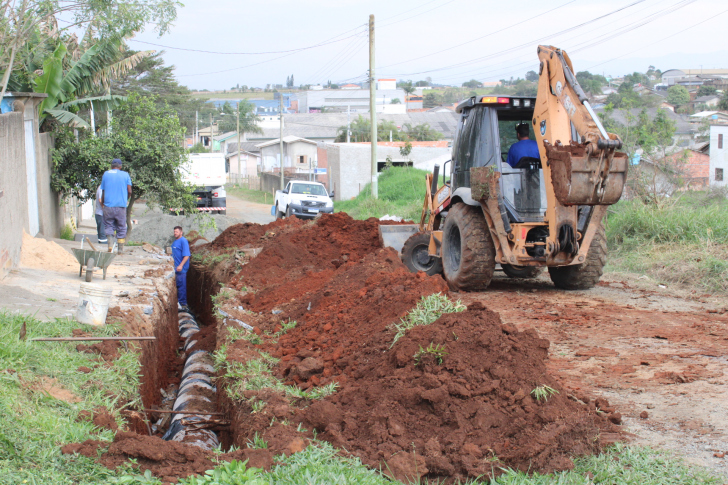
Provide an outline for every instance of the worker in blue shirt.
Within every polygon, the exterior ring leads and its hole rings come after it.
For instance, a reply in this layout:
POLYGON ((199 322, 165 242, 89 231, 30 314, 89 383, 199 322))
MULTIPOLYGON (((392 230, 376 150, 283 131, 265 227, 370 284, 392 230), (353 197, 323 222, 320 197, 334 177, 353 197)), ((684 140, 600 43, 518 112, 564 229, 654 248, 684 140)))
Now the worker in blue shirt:
POLYGON ((174 227, 174 233, 175 241, 171 244, 172 252, 175 269, 177 293, 179 307, 184 310, 188 310, 186 276, 189 268, 190 250, 188 241, 183 235, 183 230, 181 226, 174 227))
POLYGON ((518 140, 519 140, 510 147, 506 161, 510 166, 515 168, 521 159, 525 157, 530 157, 540 159, 540 156, 537 143, 536 141, 529 139, 529 125, 526 123, 521 123, 516 126, 516 132, 518 140))
POLYGON ((128 172, 121 170, 122 162, 119 158, 112 160, 111 169, 105 172, 102 177, 100 202, 102 207, 103 217, 109 252, 112 252, 114 235, 116 236, 118 245, 118 253, 122 255, 127 231, 127 205, 132 193, 132 183, 128 172))

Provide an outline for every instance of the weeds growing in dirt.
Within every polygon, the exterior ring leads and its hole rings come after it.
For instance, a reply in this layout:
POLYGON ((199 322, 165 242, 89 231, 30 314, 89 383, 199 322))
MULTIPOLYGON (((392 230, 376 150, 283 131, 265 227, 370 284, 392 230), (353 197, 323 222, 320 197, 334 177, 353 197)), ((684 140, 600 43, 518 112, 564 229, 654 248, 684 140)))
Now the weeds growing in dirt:
POLYGON ((292 329, 296 327, 297 325, 297 321, 288 319, 288 322, 283 322, 282 319, 280 323, 281 325, 281 329, 273 335, 277 338, 287 333, 287 331, 292 329))
POLYGON ((558 394, 558 391, 546 385, 540 385, 531 391, 531 395, 533 395, 536 400, 540 402, 542 401, 546 402, 553 395, 558 394))
POLYGON ((189 477, 178 482, 181 485, 268 485, 269 482, 261 478, 262 470, 253 467, 247 468, 247 461, 243 462, 234 460, 230 462, 226 462, 215 469, 206 471, 203 476, 193 477, 189 477))
POLYGON ((393 329, 396 333, 390 348, 410 329, 416 326, 423 325, 428 325, 434 322, 443 314, 448 313, 461 312, 465 310, 466 306, 459 300, 455 302, 451 301, 448 297, 440 293, 436 293, 422 298, 415 308, 410 311, 399 323, 393 325, 393 329))
POLYGON ((426 349, 419 345, 419 349, 414 355, 415 366, 419 365, 420 362, 423 355, 429 354, 435 356, 438 365, 442 365, 444 356, 448 354, 445 350, 445 345, 442 345, 430 343, 426 349))
POLYGON ((338 387, 338 383, 331 383, 324 386, 315 387, 305 391, 295 386, 285 385, 272 375, 271 366, 277 363, 262 358, 250 360, 245 363, 235 362, 228 362, 224 377, 229 379, 226 388, 226 392, 231 399, 238 400, 244 400, 244 390, 259 390, 267 388, 282 392, 291 398, 300 399, 317 400, 322 399, 334 393, 338 387))
POLYGON ((251 449, 268 449, 268 443, 256 432, 252 440, 248 440, 247 447, 251 449))

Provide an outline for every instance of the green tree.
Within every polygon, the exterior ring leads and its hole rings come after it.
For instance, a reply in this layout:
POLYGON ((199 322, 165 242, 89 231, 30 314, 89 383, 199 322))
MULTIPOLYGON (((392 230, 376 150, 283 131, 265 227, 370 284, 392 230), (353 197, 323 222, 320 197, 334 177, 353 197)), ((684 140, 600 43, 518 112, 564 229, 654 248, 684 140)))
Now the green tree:
POLYGON ((86 29, 82 43, 90 44, 91 39, 106 39, 133 34, 144 29, 145 25, 151 24, 160 35, 164 34, 176 17, 176 9, 182 4, 175 0, 147 0, 140 2, 133 0, 81 0, 70 2, 63 0, 25 0, 18 2, 0 2, 0 65, 5 67, 0 85, 0 101, 4 96, 14 70, 20 70, 16 78, 26 77, 28 73, 23 71, 24 62, 16 63, 17 53, 32 39, 42 42, 49 39, 60 40, 74 29, 86 29), (68 27, 58 28, 58 18, 62 14, 65 20, 71 19, 72 23, 68 27))
POLYGON ((443 104, 443 97, 438 93, 434 91, 428 91, 424 93, 423 100, 423 108, 432 108, 443 104))
POLYGON ((583 89, 587 92, 598 95, 602 93, 601 88, 608 84, 606 79, 603 75, 593 74, 587 71, 581 71, 576 74, 577 80, 583 89))
POLYGON ((401 156, 407 159, 409 159, 409 155, 411 154, 412 148, 413 148, 411 143, 408 141, 403 145, 405 146, 400 147, 399 151, 401 156))
POLYGON ((410 140, 419 141, 436 141, 441 140, 444 138, 443 134, 431 128, 427 123, 414 126, 406 122, 403 126, 407 135, 410 140))
POLYGON ((725 91, 717 107, 721 110, 728 110, 728 91, 725 91))
POLYGON ((408 95, 412 94, 415 90, 415 85, 414 87, 412 80, 407 80, 409 81, 402 81, 398 83, 397 82, 397 87, 405 91, 405 94, 408 95))
MULTIPOLYGON (((351 141, 356 142, 371 142, 371 120, 360 115, 355 120, 351 122, 351 141)), ((395 123, 391 121, 383 120, 378 123, 377 130, 377 135, 378 141, 389 140, 391 131, 392 136, 392 141, 406 141, 408 138, 407 134, 399 129, 395 123)), ((347 125, 339 127, 336 142, 346 142, 347 125)))
POLYGON ((187 153, 183 146, 184 131, 173 109, 165 104, 160 108, 153 96, 141 96, 133 92, 122 107, 114 112, 111 134, 94 137, 85 135, 77 142, 71 130, 60 130, 53 155, 54 171, 52 177, 52 187, 64 196, 73 195, 82 200, 93 198, 104 171, 108 170, 111 158, 120 158, 124 163, 124 170, 129 172, 133 184, 132 193, 127 210, 128 228, 132 230, 130 219, 133 206, 138 199, 145 198, 150 206, 175 207, 191 210, 195 208, 195 201, 191 194, 191 189, 182 182, 180 169, 187 159, 187 153))
POLYGON ((679 85, 675 85, 668 88, 667 102, 677 107, 684 105, 690 102, 690 95, 688 91, 685 87, 679 85))
POLYGON ((717 90, 718 89, 714 86, 710 86, 704 85, 705 86, 700 86, 697 92, 697 97, 712 95, 716 94, 717 90))
POLYGON ((482 83, 481 82, 474 79, 470 79, 472 80, 463 83, 462 86, 465 87, 472 89, 480 88, 482 87, 482 83))
POLYGON ((526 81, 537 82, 539 79, 539 74, 534 71, 528 71, 525 76, 526 81))
POLYGON ((246 100, 240 100, 235 107, 226 101, 220 110, 220 120, 218 123, 218 127, 221 133, 233 131, 237 131, 237 110, 240 109, 240 133, 262 133, 262 129, 258 125, 259 118, 255 113, 255 106, 246 100))
POLYGON ((398 98, 393 98, 390 102, 390 104, 401 104, 401 100, 398 98))
POLYGON ((197 142, 199 143, 195 143, 189 150, 189 153, 209 153, 209 148, 205 147, 201 142, 197 142))

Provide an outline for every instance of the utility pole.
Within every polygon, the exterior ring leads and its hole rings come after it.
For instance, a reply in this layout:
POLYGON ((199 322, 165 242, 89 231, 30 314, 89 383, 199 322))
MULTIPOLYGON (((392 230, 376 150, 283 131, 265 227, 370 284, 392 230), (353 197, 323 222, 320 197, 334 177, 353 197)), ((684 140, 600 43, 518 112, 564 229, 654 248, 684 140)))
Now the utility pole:
POLYGON ((346 143, 350 143, 350 105, 348 105, 347 108, 347 130, 346 143))
POLYGON ((213 117, 211 113, 210 114, 210 135, 209 139, 210 143, 210 153, 212 153, 214 144, 213 141, 213 117))
POLYGON ((198 111, 196 111, 195 116, 195 124, 194 137, 194 141, 193 145, 196 145, 199 141, 199 136, 198 117, 198 111))
POLYGON ((284 190, 285 186, 284 171, 284 165, 283 142, 283 101, 282 92, 279 91, 279 99, 280 103, 279 108, 280 130, 279 137, 280 165, 280 190, 284 190))
POLYGON ((237 107, 237 149, 238 155, 237 153, 238 167, 238 177, 241 178, 242 176, 241 151, 240 128, 240 109, 239 105, 240 103, 238 100, 237 107))
POLYGON ((369 18, 369 69, 370 91, 370 109, 371 131, 371 194, 374 199, 378 198, 377 161, 377 134, 376 111, 376 95, 375 72, 374 68, 375 64, 374 21, 373 13, 369 18))

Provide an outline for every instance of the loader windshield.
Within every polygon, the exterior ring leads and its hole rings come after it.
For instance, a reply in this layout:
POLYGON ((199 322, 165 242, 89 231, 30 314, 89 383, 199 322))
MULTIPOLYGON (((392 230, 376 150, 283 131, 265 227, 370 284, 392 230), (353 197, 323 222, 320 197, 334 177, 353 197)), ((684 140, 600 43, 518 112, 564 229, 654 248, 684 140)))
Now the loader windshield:
POLYGON ((515 211, 513 219, 519 219, 524 222, 542 220, 547 207, 546 191, 543 176, 543 171, 538 160, 525 160, 515 168, 510 166, 506 161, 510 147, 518 142, 516 126, 521 123, 526 123, 529 127, 529 139, 536 140, 530 121, 532 117, 532 112, 523 112, 512 110, 507 111, 497 110, 501 160, 499 164, 501 173, 501 192, 505 200, 505 204, 515 211))

